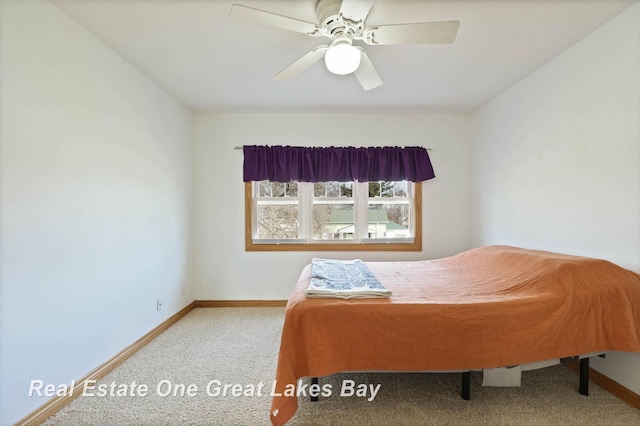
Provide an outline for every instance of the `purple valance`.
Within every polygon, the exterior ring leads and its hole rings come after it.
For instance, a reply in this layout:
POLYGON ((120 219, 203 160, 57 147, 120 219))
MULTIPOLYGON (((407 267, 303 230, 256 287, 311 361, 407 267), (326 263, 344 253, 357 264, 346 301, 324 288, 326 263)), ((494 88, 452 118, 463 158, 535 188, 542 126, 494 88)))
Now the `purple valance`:
POLYGON ((397 181, 406 180, 416 182, 432 179, 435 175, 427 150, 422 147, 305 147, 283 146, 243 146, 244 164, 243 177, 245 182, 267 180, 275 182, 284 182, 297 181, 302 182, 347 181, 397 181))

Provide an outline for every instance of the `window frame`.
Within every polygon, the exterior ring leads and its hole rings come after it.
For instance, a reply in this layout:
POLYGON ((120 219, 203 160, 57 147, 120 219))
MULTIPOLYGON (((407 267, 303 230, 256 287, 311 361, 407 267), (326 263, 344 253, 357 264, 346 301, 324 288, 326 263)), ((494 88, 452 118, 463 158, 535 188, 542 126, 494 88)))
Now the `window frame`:
POLYGON ((379 239, 358 243, 345 243, 341 242, 323 243, 310 243, 297 240, 290 242, 266 243, 253 243, 253 199, 252 182, 245 182, 245 251, 250 252, 302 251, 389 251, 393 252, 408 251, 422 251, 422 182, 413 182, 414 231, 413 242, 396 242, 379 239))

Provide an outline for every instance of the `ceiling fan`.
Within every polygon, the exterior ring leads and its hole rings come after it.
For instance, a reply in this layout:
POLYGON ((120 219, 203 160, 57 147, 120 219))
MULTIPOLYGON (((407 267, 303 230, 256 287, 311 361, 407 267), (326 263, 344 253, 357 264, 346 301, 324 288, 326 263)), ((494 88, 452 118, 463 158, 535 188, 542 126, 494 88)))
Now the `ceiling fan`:
POLYGON ((312 23, 236 4, 232 5, 230 15, 236 18, 265 25, 306 34, 315 37, 327 37, 332 41, 328 44, 317 46, 273 77, 274 80, 283 80, 296 75, 324 57, 328 70, 336 74, 344 75, 353 73, 364 89, 369 90, 382 85, 383 81, 363 48, 352 43, 358 39, 369 45, 420 44, 445 44, 454 42, 460 21, 431 22, 366 26, 365 21, 375 0, 317 0, 316 13, 319 23, 312 23))

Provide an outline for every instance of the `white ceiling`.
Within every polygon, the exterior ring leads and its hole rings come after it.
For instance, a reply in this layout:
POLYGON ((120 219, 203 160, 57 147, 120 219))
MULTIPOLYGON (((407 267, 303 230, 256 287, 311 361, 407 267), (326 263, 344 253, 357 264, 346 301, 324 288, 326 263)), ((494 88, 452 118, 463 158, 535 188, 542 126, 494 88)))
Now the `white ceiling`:
POLYGON ((236 20, 229 16, 230 4, 237 3, 315 23, 315 0, 52 0, 53 3, 195 112, 383 111, 471 112, 520 80, 628 7, 634 0, 376 0, 366 25, 456 20, 461 21, 456 41, 452 45, 364 46, 385 84, 366 93, 353 76, 337 76, 327 72, 322 60, 288 81, 272 81, 272 77, 303 54, 328 40, 236 20))

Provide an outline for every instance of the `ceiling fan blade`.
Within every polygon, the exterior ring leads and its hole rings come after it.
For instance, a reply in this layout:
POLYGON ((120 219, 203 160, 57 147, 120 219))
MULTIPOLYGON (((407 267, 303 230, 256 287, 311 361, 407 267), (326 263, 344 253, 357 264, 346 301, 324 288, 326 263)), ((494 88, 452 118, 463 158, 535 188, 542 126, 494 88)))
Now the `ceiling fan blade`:
POLYGON ((282 29, 293 31, 310 35, 315 35, 322 29, 318 25, 289 17, 271 13, 237 4, 233 4, 230 11, 230 15, 235 18, 282 29))
POLYGON ((322 58, 323 58, 329 46, 323 45, 315 48, 301 57, 279 73, 273 77, 273 80, 283 80, 292 77, 301 72, 322 58))
POLYGON ((374 26, 366 29, 363 34, 363 39, 367 44, 376 45, 407 44, 445 44, 452 43, 456 37, 459 25, 459 21, 445 21, 441 22, 433 22, 374 26))
POLYGON ((360 65, 354 73, 355 76, 362 86, 365 91, 373 89, 382 85, 383 81, 382 80, 370 59, 363 48, 356 47, 361 50, 361 58, 360 65))
POLYGON ((365 20, 372 7, 375 0, 343 0, 340 9, 340 13, 343 17, 355 22, 359 22, 365 20))

